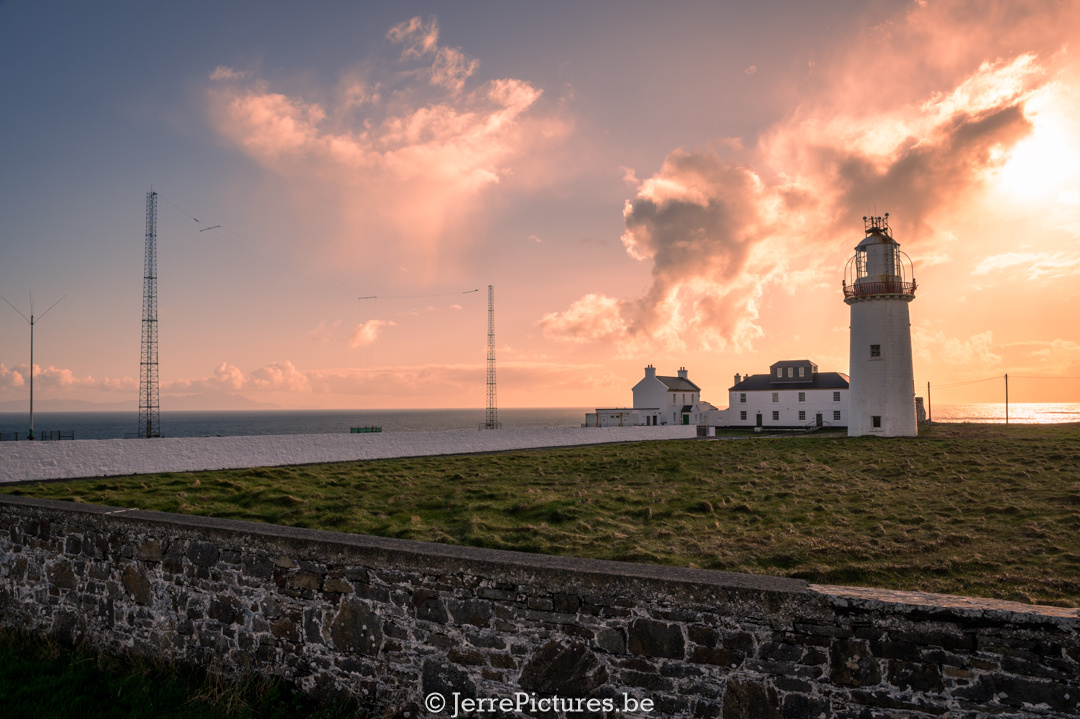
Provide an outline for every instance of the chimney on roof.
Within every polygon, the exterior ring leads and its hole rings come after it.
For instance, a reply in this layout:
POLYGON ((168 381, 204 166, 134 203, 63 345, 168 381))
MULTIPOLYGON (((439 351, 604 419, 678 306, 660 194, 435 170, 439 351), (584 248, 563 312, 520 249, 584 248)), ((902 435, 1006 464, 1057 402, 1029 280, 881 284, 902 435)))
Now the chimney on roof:
POLYGON ((678 372, 678 377, 683 379, 687 379, 687 375, 688 375, 687 371, 685 367, 681 367, 678 372))
POLYGON ((645 369, 645 374, 646 378, 655 377, 656 372, 655 367, 650 363, 645 369))
POLYGON ((734 376, 734 384, 739 384, 742 380, 741 376, 738 372, 734 376))

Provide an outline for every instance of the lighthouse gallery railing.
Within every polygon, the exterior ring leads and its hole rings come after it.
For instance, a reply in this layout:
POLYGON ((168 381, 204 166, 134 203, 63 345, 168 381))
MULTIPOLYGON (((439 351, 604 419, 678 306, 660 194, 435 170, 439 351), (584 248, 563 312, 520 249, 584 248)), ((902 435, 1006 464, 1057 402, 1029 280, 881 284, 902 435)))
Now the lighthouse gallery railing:
POLYGON ((858 282, 852 285, 844 285, 844 298, 884 294, 913 295, 917 286, 915 281, 907 282, 899 280, 885 280, 887 281, 858 282))

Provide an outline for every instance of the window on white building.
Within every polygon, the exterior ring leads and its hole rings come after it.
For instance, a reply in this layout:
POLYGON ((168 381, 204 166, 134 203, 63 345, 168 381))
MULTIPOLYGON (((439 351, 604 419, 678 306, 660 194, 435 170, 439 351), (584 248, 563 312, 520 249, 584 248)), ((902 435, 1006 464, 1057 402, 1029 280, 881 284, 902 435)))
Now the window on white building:
POLYGON ((833 393, 833 401, 838 403, 841 399, 841 392, 837 391, 833 393))
POLYGON ((777 392, 773 392, 775 393, 772 393, 772 402, 777 403, 779 402, 779 395, 777 392))
POLYGON ((881 356, 880 345, 872 344, 870 347, 870 358, 877 358, 881 356))
POLYGON ((834 421, 839 421, 841 418, 841 412, 839 411, 834 411, 833 413, 834 421))
POLYGON ((745 411, 740 411, 740 420, 745 421, 747 418, 747 412, 745 411))
POLYGON ((802 403, 806 401, 806 397, 805 392, 799 392, 798 395, 798 402, 802 403))
POLYGON ((787 377, 791 379, 794 375, 794 368, 788 366, 787 371, 787 377))
POLYGON ((772 417, 773 421, 779 421, 779 411, 773 411, 772 413, 772 417))
POLYGON ((740 403, 746 403, 746 393, 740 393, 740 400, 739 398, 740 403))
POLYGON ((806 412, 804 411, 799 411, 798 413, 798 417, 800 421, 802 421, 806 419, 806 412))
POLYGON ((881 428, 881 416, 872 416, 872 428, 881 428))
POLYGON ((776 375, 778 378, 782 377, 782 368, 779 368, 779 366, 776 370, 776 375))
POLYGON ((805 367, 799 367, 799 377, 802 378, 805 376, 805 367))

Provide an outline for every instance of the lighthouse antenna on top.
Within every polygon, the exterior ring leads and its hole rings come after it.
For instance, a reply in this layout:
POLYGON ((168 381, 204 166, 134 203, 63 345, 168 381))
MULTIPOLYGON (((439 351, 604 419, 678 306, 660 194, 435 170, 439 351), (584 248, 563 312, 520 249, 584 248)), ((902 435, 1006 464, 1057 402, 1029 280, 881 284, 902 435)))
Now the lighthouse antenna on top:
POLYGON ((880 234, 891 238, 891 229, 888 223, 889 213, 886 212, 883 216, 876 216, 872 215, 863 217, 864 225, 864 230, 866 235, 875 234, 880 234))

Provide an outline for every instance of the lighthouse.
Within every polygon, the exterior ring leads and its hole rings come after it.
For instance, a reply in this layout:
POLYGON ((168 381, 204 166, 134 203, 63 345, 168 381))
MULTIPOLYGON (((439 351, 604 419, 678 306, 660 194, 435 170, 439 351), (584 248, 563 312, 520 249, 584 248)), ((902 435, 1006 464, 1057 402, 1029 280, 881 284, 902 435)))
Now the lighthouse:
POLYGON ((850 382, 848 436, 867 435, 889 437, 917 435, 917 428, 909 308, 916 287, 911 261, 892 237, 887 213, 882 217, 864 217, 865 238, 855 247, 855 254, 847 263, 843 288, 845 301, 850 307, 850 382))

